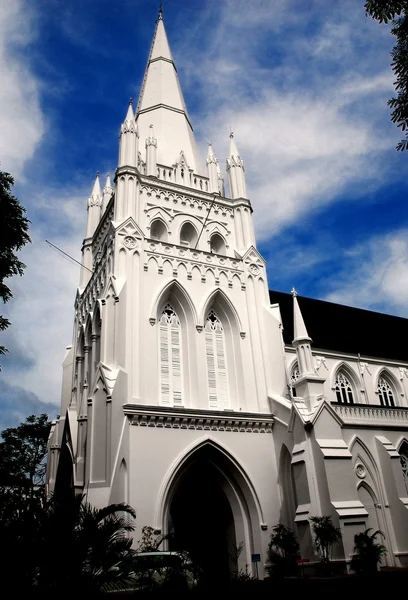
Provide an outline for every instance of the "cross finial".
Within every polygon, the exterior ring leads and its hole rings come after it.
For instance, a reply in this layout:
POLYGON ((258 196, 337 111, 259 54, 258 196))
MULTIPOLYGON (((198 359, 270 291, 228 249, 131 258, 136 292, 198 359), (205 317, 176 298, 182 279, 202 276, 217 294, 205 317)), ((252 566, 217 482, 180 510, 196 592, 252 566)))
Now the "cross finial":
POLYGON ((133 97, 130 97, 129 101, 129 105, 133 105, 133 97))
POLYGON ((158 15, 159 19, 163 17, 163 0, 160 0, 158 15))
POLYGON ((234 134, 231 128, 230 129, 230 136, 228 136, 232 139, 234 136, 234 134))
POLYGON ((99 169, 96 173, 96 177, 99 178, 100 174, 99 169))
POLYGON ((291 293, 293 297, 299 296, 298 295, 298 294, 295 288, 293 286, 291 292, 291 293))

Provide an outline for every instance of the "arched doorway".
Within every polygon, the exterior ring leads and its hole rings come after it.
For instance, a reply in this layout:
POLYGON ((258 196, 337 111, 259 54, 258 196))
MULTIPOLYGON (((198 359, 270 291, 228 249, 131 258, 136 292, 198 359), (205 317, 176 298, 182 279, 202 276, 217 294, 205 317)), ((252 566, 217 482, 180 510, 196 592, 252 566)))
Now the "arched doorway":
POLYGON ((180 466, 170 486, 165 514, 165 528, 169 534, 169 549, 187 551, 196 565, 202 570, 205 579, 225 581, 240 569, 245 569, 247 564, 250 573, 252 569, 250 557, 252 552, 259 552, 259 532, 254 532, 252 524, 259 521, 259 516, 252 492, 240 471, 225 453, 211 443, 205 443, 189 455, 180 466))

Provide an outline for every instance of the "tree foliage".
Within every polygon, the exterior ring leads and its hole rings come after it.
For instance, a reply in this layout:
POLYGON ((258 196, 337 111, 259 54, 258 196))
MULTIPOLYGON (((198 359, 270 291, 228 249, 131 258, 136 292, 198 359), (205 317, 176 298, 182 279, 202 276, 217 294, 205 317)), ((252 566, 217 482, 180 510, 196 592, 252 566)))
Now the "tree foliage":
POLYGON ((96 593, 119 588, 132 582, 133 557, 135 552, 131 549, 133 539, 128 534, 134 530, 133 520, 136 516, 134 510, 127 504, 114 504, 98 509, 93 507, 86 501, 84 496, 79 495, 56 499, 51 499, 45 506, 41 516, 39 531, 39 557, 34 584, 41 590, 53 590, 63 592, 81 590, 81 592, 96 593))
MULTIPOLYGON (((15 253, 30 241, 28 230, 29 221, 25 216, 25 210, 18 200, 12 193, 12 187, 14 184, 14 179, 9 173, 0 171, 0 297, 5 304, 12 296, 11 288, 3 282, 4 280, 14 275, 22 275, 24 270, 25 266, 17 257, 15 253)), ((10 324, 9 320, 0 315, 0 330, 5 330, 10 324)), ((4 354, 7 350, 4 346, 0 346, 0 354, 4 354)))
POLYGON ((39 416, 31 415, 17 427, 5 429, 1 432, 2 440, 0 444, 0 519, 6 519, 8 511, 14 511, 29 499, 41 498, 43 493, 46 464, 47 443, 50 426, 47 414, 43 414, 39 416))
POLYGON ((388 104, 391 109, 391 119, 405 134, 405 138, 398 143, 397 150, 408 150, 408 0, 366 0, 364 7, 367 14, 380 23, 391 24, 391 34, 396 38, 396 43, 391 53, 392 62, 391 66, 396 78, 394 83, 397 96, 389 100, 388 104))
POLYGON ((354 536, 354 555, 351 564, 352 569, 358 574, 371 576, 377 572, 378 566, 382 559, 387 553, 386 549, 384 545, 376 541, 377 536, 385 536, 382 532, 378 530, 371 534, 372 528, 368 528, 363 532, 359 533, 354 536))
POLYGON ((337 542, 341 540, 342 536, 340 529, 333 524, 331 516, 311 516, 310 520, 312 524, 312 530, 314 537, 314 541, 316 548, 320 555, 322 563, 328 563, 330 562, 333 545, 337 542))
POLYGON ((132 521, 135 517, 133 509, 125 504, 115 504, 99 509, 94 508, 81 496, 70 495, 59 499, 55 497, 43 502, 27 501, 22 509, 15 513, 16 518, 0 523, 0 533, 3 546, 7 551, 3 556, 1 566, 4 570, 3 580, 11 581, 16 597, 35 594, 69 597, 75 593, 86 594, 93 598, 97 594, 110 590, 119 589, 134 584, 132 538, 128 535, 134 528, 132 521))
POLYGON ((270 571, 272 575, 277 574, 283 576, 296 574, 297 568, 296 560, 300 557, 299 544, 297 538, 293 530, 287 527, 283 523, 279 523, 273 527, 268 546, 269 562, 277 568, 271 567, 270 571))

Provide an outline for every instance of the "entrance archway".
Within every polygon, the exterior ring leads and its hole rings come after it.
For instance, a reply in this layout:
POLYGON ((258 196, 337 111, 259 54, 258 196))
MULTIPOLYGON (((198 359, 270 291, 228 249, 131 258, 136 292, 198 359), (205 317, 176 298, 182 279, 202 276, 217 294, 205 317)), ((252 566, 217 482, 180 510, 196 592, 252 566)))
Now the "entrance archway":
POLYGON ((216 446, 209 442, 202 445, 190 454, 179 467, 171 483, 166 504, 164 529, 169 533, 169 549, 188 551, 195 564, 201 568, 206 579, 217 580, 226 580, 239 570, 247 567, 250 573, 252 568, 250 556, 252 552, 259 552, 259 515, 253 493, 243 475, 229 457, 216 446), (258 525, 255 531, 253 526, 258 525))

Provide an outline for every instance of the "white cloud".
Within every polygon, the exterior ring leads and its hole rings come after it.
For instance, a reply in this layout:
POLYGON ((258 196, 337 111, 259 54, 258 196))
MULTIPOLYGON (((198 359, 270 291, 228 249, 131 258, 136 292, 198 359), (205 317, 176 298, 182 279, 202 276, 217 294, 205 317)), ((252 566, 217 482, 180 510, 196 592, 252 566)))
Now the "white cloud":
POLYGON ((2 376, 10 386, 18 386, 36 394, 44 402, 60 403, 61 368, 66 346, 71 343, 75 293, 79 280, 79 266, 66 259, 57 251, 49 247, 45 242, 46 238, 79 261, 80 240, 84 232, 86 213, 86 195, 76 189, 75 195, 59 191, 59 195, 64 197, 64 201, 56 207, 53 193, 48 189, 48 198, 43 195, 36 205, 41 207, 42 221, 32 227, 31 232, 32 243, 21 252, 21 259, 27 264, 23 278, 13 278, 11 285, 14 299, 6 306, 6 313, 12 324, 3 337, 5 346, 13 350, 11 355, 1 360, 4 365, 2 376), (49 223, 65 222, 68 226, 63 230, 58 232, 56 228, 50 230, 49 223), (73 213, 83 218, 72 219, 73 213), (7 364, 10 359, 14 362, 15 366, 7 364), (22 367, 20 361, 27 363, 22 367))
POLYGON ((255 212, 254 217, 258 240, 266 240, 289 225, 347 195, 358 197, 363 186, 380 187, 386 179, 388 163, 384 158, 386 152, 392 153, 398 134, 390 123, 386 101, 392 93, 392 74, 389 67, 390 38, 371 20, 364 17, 363 7, 350 2, 327 6, 326 2, 316 2, 310 10, 290 0, 283 0, 276 5, 260 0, 254 3, 228 3, 214 24, 214 30, 203 55, 201 48, 181 54, 183 69, 196 74, 188 83, 195 86, 201 82, 203 96, 207 97, 205 118, 198 122, 201 141, 210 139, 221 164, 228 152, 228 136, 230 125, 234 131, 238 147, 245 161, 248 189, 255 212))
POLYGON ((39 91, 40 87, 39 82, 30 69, 28 48, 35 38, 36 32, 35 18, 29 6, 22 0, 9 0, 0 4, 0 71, 1 75, 0 96, 0 153, 1 169, 11 172, 15 178, 22 178, 24 165, 32 156, 42 137, 45 125, 40 105, 39 91))
POLYGON ((389 311, 400 316, 408 317, 408 229, 403 229, 386 235, 374 236, 362 245, 358 245, 347 251, 342 269, 330 283, 332 290, 325 299, 334 302, 376 310, 389 311))

